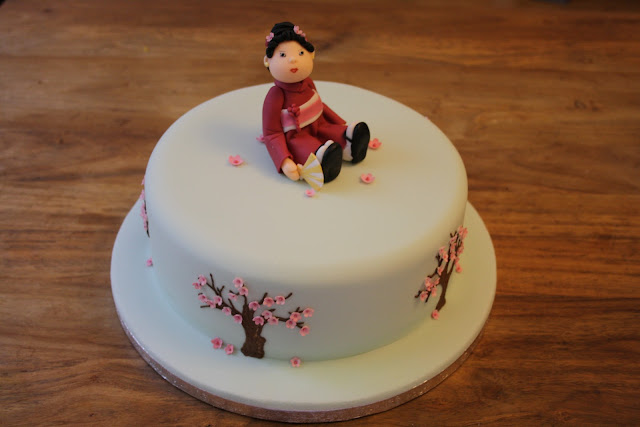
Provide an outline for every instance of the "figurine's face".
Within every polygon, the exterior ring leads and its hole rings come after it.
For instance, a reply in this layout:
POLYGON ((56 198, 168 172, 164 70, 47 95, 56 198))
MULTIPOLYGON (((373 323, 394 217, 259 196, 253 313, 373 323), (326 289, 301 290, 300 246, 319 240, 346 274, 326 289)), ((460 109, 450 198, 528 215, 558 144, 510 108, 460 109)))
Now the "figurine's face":
POLYGON ((286 83, 294 83, 299 82, 309 77, 313 69, 313 60, 316 52, 311 53, 304 49, 297 41, 286 41, 279 44, 275 50, 271 59, 265 56, 264 60, 265 64, 269 69, 272 76, 277 80, 286 83))

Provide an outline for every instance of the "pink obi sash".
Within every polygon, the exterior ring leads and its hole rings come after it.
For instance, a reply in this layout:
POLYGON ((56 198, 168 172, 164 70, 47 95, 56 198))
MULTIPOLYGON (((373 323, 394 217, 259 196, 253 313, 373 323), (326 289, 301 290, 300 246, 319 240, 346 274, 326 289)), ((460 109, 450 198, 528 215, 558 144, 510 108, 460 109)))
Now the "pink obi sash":
POLYGON ((300 129, 314 122, 322 115, 323 109, 323 105, 321 99, 316 91, 314 90, 314 94, 309 100, 299 107, 293 106, 287 109, 281 109, 281 123, 285 133, 291 130, 300 129))

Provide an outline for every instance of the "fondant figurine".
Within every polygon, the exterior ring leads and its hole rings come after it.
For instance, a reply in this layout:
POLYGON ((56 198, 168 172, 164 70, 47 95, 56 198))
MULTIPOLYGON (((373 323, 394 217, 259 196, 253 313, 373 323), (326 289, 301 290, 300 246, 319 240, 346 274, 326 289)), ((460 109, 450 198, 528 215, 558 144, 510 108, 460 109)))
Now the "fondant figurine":
POLYGON ((368 125, 363 122, 347 125, 345 121, 322 102, 313 82, 309 77, 312 71, 315 52, 314 46, 307 41, 305 33, 288 21, 274 25, 270 33, 266 38, 266 54, 264 58, 264 66, 268 68, 275 81, 275 85, 269 91, 263 104, 263 140, 276 168, 292 180, 300 179, 300 166, 315 155, 321 166, 325 184, 333 180, 340 174, 343 160, 359 163, 366 156, 370 135, 368 125))

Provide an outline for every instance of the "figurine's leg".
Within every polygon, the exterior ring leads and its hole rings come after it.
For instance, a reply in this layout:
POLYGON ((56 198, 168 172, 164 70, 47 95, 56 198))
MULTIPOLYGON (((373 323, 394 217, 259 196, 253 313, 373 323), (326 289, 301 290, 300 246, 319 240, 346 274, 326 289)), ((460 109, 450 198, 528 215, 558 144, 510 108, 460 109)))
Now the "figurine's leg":
POLYGON ((351 159, 345 158, 345 160, 349 160, 355 164, 361 162, 366 157, 368 146, 370 139, 370 132, 366 123, 362 122, 355 124, 351 124, 347 127, 345 135, 346 135, 347 143, 345 150, 345 154, 351 157, 351 159))
POLYGON ((316 150, 316 156, 321 164, 325 183, 331 182, 333 180, 338 176, 341 170, 343 153, 342 147, 337 143, 331 140, 328 140, 316 150))

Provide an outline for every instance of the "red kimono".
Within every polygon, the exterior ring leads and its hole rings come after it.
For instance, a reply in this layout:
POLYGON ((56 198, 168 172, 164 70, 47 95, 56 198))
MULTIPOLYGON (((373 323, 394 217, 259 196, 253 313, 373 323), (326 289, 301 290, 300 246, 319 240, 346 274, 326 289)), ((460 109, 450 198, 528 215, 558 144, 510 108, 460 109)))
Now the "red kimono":
POLYGON ((345 132, 347 128, 346 122, 321 101, 314 84, 310 77, 298 83, 285 83, 275 80, 275 85, 269 90, 263 105, 263 137, 268 151, 278 171, 284 159, 290 158, 297 164, 304 164, 310 153, 313 153, 328 140, 332 140, 345 148, 346 144, 345 132))

